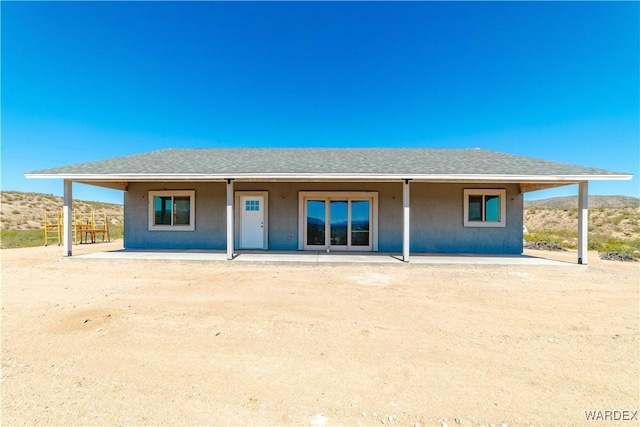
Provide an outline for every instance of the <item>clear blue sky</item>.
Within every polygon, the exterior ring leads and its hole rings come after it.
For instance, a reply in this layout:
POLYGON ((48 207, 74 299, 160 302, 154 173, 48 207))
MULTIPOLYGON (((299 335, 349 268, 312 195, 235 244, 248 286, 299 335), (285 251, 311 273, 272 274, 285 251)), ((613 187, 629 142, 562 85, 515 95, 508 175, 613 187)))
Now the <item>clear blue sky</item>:
MULTIPOLYGON (((593 182, 590 194, 619 194, 639 196, 640 154, 640 3, 546 2, 490 2, 320 3, 298 2, 262 3, 222 2, 3 2, 2 8, 2 189, 62 194, 62 183, 55 180, 26 180, 24 172, 170 147, 476 147, 635 174, 632 182, 593 182)), ((122 193, 75 185, 76 198, 121 202, 122 193)), ((532 193, 531 198, 576 194, 575 185, 551 192, 532 193)))

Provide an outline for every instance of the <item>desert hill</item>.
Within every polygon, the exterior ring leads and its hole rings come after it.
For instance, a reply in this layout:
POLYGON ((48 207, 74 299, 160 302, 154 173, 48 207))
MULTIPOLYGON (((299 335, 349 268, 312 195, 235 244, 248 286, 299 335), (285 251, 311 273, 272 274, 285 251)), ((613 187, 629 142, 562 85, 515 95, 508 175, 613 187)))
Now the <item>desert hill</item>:
MULTIPOLYGON (((636 207, 640 207, 640 198, 627 196, 599 196, 596 195, 588 197, 588 204, 590 209, 597 208, 615 208, 636 207)), ((538 208, 551 209, 573 209, 577 208, 578 204, 577 196, 567 196, 563 197, 557 197, 531 201, 524 201, 524 209, 538 208)))
MULTIPOLYGON (((9 191, 2 191, 0 197, 0 230, 34 230, 43 228, 45 211, 49 211, 51 216, 55 216, 57 211, 62 209, 63 201, 62 197, 46 194, 9 191)), ((92 211, 98 214, 106 213, 109 223, 118 226, 123 224, 123 205, 89 201, 74 200, 73 207, 76 212, 87 215, 92 211)))
MULTIPOLYGON (((640 239, 640 199, 634 197, 620 196, 589 196, 589 231, 590 235, 608 236, 612 238, 628 240, 635 240, 640 239)), ((524 224, 529 231, 559 231, 577 233, 578 216, 577 201, 577 196, 569 196, 530 201, 524 201, 524 224)))

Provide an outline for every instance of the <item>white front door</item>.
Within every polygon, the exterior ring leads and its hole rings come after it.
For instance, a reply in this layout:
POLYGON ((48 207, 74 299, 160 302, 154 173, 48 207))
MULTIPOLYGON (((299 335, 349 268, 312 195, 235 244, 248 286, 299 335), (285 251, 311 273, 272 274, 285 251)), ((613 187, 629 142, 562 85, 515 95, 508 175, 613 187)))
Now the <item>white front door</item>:
POLYGON ((240 199, 241 216, 240 221, 240 247, 244 249, 264 249, 264 233, 265 219, 264 215, 265 209, 263 196, 242 196, 240 199))

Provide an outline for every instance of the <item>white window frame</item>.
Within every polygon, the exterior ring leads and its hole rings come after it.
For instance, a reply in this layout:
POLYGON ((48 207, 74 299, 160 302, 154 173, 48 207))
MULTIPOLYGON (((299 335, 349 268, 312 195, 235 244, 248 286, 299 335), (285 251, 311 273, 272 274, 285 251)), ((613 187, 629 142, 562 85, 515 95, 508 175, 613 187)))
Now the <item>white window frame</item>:
POLYGON ((161 191, 148 191, 148 231, 195 231, 195 190, 165 190, 161 191), (154 200, 156 196, 163 197, 178 197, 189 196, 190 200, 190 210, 189 225, 155 225, 155 211, 154 200))
MULTIPOLYGON (((464 227, 506 227, 506 189, 464 189, 464 227), (487 221, 484 219, 480 221, 469 221, 469 197, 471 195, 494 196, 499 196, 500 221, 487 221)), ((485 210, 483 205, 483 214, 486 214, 485 210)))

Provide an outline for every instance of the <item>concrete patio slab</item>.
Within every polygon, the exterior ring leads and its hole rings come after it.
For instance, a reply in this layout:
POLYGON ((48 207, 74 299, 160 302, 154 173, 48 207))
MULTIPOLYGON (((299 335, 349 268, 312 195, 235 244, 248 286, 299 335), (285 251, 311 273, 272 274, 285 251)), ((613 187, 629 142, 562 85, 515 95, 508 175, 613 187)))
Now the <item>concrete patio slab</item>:
MULTIPOLYGON (((400 254, 390 253, 376 253, 358 254, 343 252, 333 252, 329 253, 318 251, 292 252, 264 251, 239 251, 231 262, 236 263, 315 263, 338 264, 392 264, 401 265, 405 264, 400 254)), ((412 255, 409 264, 429 265, 506 265, 537 266, 572 266, 581 267, 577 264, 526 255, 488 255, 466 254, 421 254, 412 255)), ((92 259, 151 260, 177 261, 227 262, 225 251, 188 250, 123 250, 100 252, 74 256, 73 258, 92 259)))

